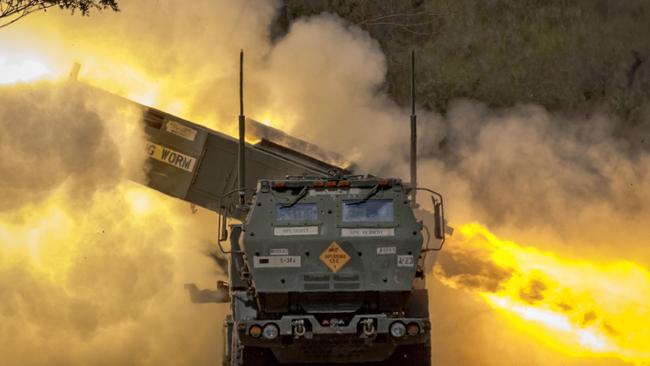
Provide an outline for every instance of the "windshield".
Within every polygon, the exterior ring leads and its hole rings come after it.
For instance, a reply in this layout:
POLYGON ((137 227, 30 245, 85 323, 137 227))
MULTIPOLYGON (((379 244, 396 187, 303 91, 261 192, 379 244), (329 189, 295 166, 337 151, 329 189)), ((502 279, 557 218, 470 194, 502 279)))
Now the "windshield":
POLYGON ((394 213, 393 200, 389 199, 385 200, 370 200, 360 203, 354 200, 346 200, 343 202, 342 217, 343 222, 390 222, 394 221, 394 213))
POLYGON ((276 221, 293 221, 316 220, 318 219, 318 214, 317 207, 316 203, 298 203, 291 206, 286 206, 282 204, 276 204, 276 221))

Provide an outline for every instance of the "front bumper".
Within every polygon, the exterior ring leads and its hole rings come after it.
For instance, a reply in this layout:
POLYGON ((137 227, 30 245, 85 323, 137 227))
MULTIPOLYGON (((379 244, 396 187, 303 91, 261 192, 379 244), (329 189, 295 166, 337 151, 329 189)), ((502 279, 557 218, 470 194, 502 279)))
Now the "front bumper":
POLYGON ((320 321, 313 315, 283 316, 279 319, 267 320, 250 320, 238 321, 234 325, 237 330, 242 345, 252 347, 270 348, 280 362, 375 362, 387 359, 399 345, 403 345, 425 343, 430 341, 430 321, 425 318, 405 318, 389 317, 385 314, 360 314, 354 316, 346 323, 329 321, 329 325, 320 321), (263 328, 269 324, 273 324, 279 328, 279 335, 273 339, 266 339, 262 336, 255 337, 251 335, 251 327, 258 326, 263 328), (405 325, 417 324, 418 332, 414 334, 406 334, 401 337, 393 337, 390 333, 390 326, 395 322, 400 322, 405 325))

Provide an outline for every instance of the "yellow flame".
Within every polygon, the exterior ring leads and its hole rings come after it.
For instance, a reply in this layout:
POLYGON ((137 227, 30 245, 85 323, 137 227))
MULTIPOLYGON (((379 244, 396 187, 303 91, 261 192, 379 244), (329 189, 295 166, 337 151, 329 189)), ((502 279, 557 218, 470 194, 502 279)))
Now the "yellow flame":
MULTIPOLYGON (((93 200, 89 207, 82 209, 71 206, 65 194, 65 187, 56 190, 44 201, 2 214, 0 218, 0 253, 5 254, 4 259, 28 261, 37 270, 57 278, 65 275, 71 258, 77 255, 79 244, 93 241, 104 229, 124 220, 128 220, 130 227, 145 229, 150 226, 151 215, 158 217, 174 217, 175 214, 156 192, 128 181, 124 181, 110 191, 87 198, 93 200)), ((174 220, 170 220, 167 225, 174 220)))
POLYGON ((501 312, 518 328, 552 347, 572 356, 616 357, 640 365, 650 365, 650 272, 642 266, 631 261, 613 260, 607 263, 599 263, 577 259, 564 258, 554 253, 520 245, 514 242, 500 239, 479 223, 463 225, 454 241, 461 254, 467 256, 476 255, 507 275, 502 277, 496 289, 488 290, 484 288, 462 285, 454 278, 443 278, 442 281, 453 286, 472 289, 491 306, 501 312))
POLYGON ((43 78, 49 71, 48 67, 45 66, 44 63, 39 60, 29 58, 25 59, 15 58, 9 58, 0 56, 0 84, 11 84, 19 82, 28 82, 43 78))
POLYGON ((155 207, 156 202, 155 198, 151 197, 151 193, 148 189, 141 187, 131 187, 125 191, 125 195, 126 201, 130 204, 132 212, 137 215, 143 215, 148 213, 152 211, 155 207))
POLYGON ((258 116, 253 117, 264 125, 278 129, 283 129, 288 125, 283 122, 283 118, 278 113, 271 110, 268 110, 258 116))

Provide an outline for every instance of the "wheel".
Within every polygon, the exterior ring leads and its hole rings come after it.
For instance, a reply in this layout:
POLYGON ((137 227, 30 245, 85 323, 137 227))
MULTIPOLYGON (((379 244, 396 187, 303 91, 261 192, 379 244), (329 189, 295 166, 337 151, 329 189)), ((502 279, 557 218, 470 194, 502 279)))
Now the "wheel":
POLYGON ((431 366, 431 347, 429 342, 421 344, 399 346, 390 358, 384 364, 387 366, 431 366))

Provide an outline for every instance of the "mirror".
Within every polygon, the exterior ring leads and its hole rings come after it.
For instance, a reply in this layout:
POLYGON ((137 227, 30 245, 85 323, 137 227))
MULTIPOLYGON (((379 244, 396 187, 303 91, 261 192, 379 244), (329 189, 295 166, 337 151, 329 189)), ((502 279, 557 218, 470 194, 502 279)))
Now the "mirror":
POLYGON ((228 239, 227 221, 226 208, 222 206, 219 215, 219 239, 218 239, 220 242, 228 239))
POLYGON ((434 215, 435 223, 434 234, 437 239, 444 239, 445 233, 445 228, 444 211, 443 206, 441 202, 434 202, 434 215))

